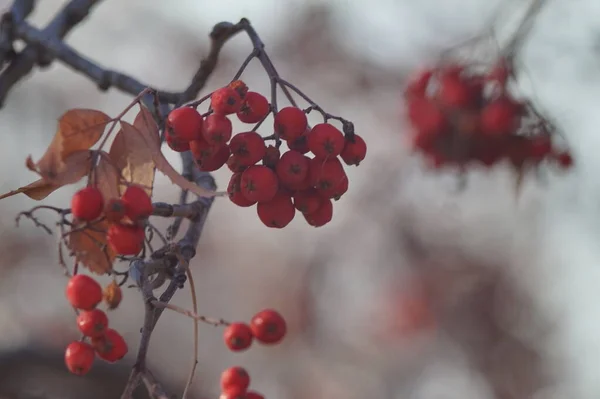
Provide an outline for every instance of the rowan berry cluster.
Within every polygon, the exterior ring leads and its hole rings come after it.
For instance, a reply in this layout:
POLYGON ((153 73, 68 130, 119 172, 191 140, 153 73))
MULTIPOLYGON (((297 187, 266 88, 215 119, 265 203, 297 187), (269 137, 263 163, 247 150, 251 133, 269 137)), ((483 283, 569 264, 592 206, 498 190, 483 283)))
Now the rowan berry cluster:
POLYGON ((495 66, 484 71, 478 70, 468 65, 454 63, 435 67, 419 72, 409 83, 404 91, 408 117, 414 129, 412 145, 426 156, 436 168, 446 165, 464 166, 470 163, 480 163, 488 168, 503 160, 509 160, 518 171, 527 166, 535 166, 546 160, 551 160, 566 168, 572 165, 571 154, 553 147, 552 136, 555 130, 548 121, 541 116, 530 103, 516 99, 509 89, 509 84, 515 79, 509 61, 501 61, 495 66))
POLYGON ((233 174, 229 182, 227 191, 231 201, 241 207, 250 207, 255 205, 258 216, 262 223, 271 228, 284 228, 294 219, 296 211, 300 211, 309 225, 319 227, 331 222, 333 214, 333 200, 337 200, 348 191, 348 179, 340 158, 347 165, 357 165, 365 158, 367 149, 365 141, 355 133, 345 134, 328 121, 309 127, 306 111, 292 105, 276 111, 261 93, 250 91, 243 81, 237 80, 211 93, 209 111, 203 115, 190 105, 178 108, 168 114, 166 140, 171 149, 180 152, 191 150, 200 170, 215 171, 226 165, 233 174), (256 130, 272 112, 274 134, 263 138, 256 130), (231 119, 234 114, 242 123, 257 124, 254 128, 234 134, 231 119), (287 145, 287 151, 280 148, 284 141, 287 145), (267 145, 266 140, 273 140, 275 145, 267 145))
POLYGON ((71 342, 67 347, 65 353, 65 362, 69 371, 77 375, 85 375, 90 371, 96 356, 109 363, 113 363, 121 359, 127 354, 128 347, 123 337, 115 330, 109 327, 109 321, 106 313, 97 307, 104 297, 109 309, 117 307, 121 297, 120 290, 116 284, 111 284, 103 291, 98 282, 86 275, 76 275, 70 278, 66 288, 66 297, 77 313, 76 324, 83 336, 81 340, 71 342))
MULTIPOLYGON (((277 312, 271 309, 266 309, 253 316, 249 324, 241 322, 232 323, 227 326, 223 335, 226 346, 231 350, 235 352, 244 351, 250 347, 254 339, 263 344, 268 345, 273 345, 281 342, 287 331, 286 323, 283 317, 277 312)), ((265 399, 262 395, 254 391, 248 391, 250 384, 250 376, 246 369, 239 366, 236 366, 225 369, 221 376, 221 392, 220 399, 265 399)))
POLYGON ((106 203, 100 190, 93 186, 88 186, 76 192, 73 196, 71 202, 71 213, 77 221, 92 222, 104 217, 106 221, 110 223, 107 233, 107 243, 116 254, 123 255, 136 255, 143 249, 145 236, 144 229, 144 221, 152 214, 153 205, 150 197, 142 187, 135 185, 129 185, 125 190, 121 198, 111 199, 106 203))

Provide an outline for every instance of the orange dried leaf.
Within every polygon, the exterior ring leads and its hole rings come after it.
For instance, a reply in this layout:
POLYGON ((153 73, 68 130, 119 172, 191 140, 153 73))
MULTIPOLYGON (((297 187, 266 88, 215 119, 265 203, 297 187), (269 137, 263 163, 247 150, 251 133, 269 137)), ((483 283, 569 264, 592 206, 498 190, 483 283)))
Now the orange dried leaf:
POLYGON ((211 197, 219 194, 214 191, 208 190, 193 183, 188 180, 177 171, 168 161, 164 156, 160 148, 160 141, 155 131, 150 128, 139 130, 134 126, 121 120, 121 126, 124 133, 132 136, 137 135, 143 139, 145 149, 151 156, 157 169, 169 178, 172 182, 180 187, 189 191, 201 197, 211 197))
POLYGON ((84 229, 81 229, 82 225, 79 226, 75 225, 68 237, 68 244, 69 248, 74 254, 77 261, 94 273, 100 275, 108 273, 112 268, 116 255, 107 244, 106 232, 108 228, 108 222, 102 221, 84 229))
POLYGON ((41 159, 36 163, 29 157, 26 164, 28 168, 35 171, 40 174, 42 178, 50 180, 60 173, 60 169, 64 166, 64 161, 71 155, 82 150, 87 150, 97 143, 101 137, 107 124, 111 121, 111 117, 100 111, 89 109, 72 109, 63 114, 59 120, 58 125, 58 129, 52 141, 41 159))
POLYGON ((88 174, 91 169, 92 153, 88 150, 76 152, 70 155, 64 162, 53 178, 43 178, 33 182, 16 190, 0 195, 0 199, 2 199, 22 193, 33 199, 38 201, 43 199, 62 186, 75 183, 88 174))
POLYGON ((119 173, 116 166, 112 162, 109 156, 110 155, 103 151, 100 154, 101 157, 99 162, 94 171, 94 180, 98 189, 100 190, 106 203, 110 200, 120 197, 119 184, 119 173))

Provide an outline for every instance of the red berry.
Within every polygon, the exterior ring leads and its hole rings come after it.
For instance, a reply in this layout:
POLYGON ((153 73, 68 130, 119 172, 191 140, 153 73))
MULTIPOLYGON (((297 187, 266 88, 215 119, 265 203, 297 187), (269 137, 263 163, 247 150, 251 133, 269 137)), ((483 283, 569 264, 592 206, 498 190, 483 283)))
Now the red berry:
POLYGON ((556 155, 556 158, 559 164, 562 168, 567 169, 573 166, 573 159, 570 153, 565 151, 560 153, 556 155))
POLYGON ((253 316, 251 320, 250 324, 254 337, 263 344, 275 344, 281 341, 284 337, 287 331, 287 325, 283 317, 276 311, 272 309, 265 309, 253 316))
POLYGON ((124 203, 121 199, 111 199, 107 204, 104 210, 105 217, 108 222, 112 223, 116 223, 122 220, 126 213, 126 207, 124 203))
POLYGON ((439 80, 440 86, 437 96, 438 99, 442 105, 451 108, 463 108, 469 106, 476 99, 474 91, 469 85, 468 82, 461 78, 460 74, 453 71, 442 73, 439 80))
POLYGON ((278 190, 279 186, 278 180, 274 172, 268 167, 260 165, 255 165, 250 167, 241 174, 241 191, 246 198, 251 201, 262 202, 267 202, 274 198, 278 190))
POLYGON ((121 197, 121 199, 125 205, 126 215, 133 221, 137 221, 149 217, 153 211, 153 205, 150 197, 146 191, 141 186, 135 185, 129 185, 121 197))
POLYGON ((266 152, 264 158, 263 156, 262 164, 273 169, 275 168, 280 159, 280 150, 276 147, 272 145, 270 145, 266 148, 266 152))
POLYGON ((238 388, 233 388, 225 391, 220 394, 219 399, 247 399, 246 391, 238 388))
POLYGON ((190 147, 189 142, 185 141, 183 141, 174 136, 169 131, 167 128, 166 132, 165 137, 167 144, 172 151, 179 152, 179 153, 189 151, 190 147))
POLYGON ((106 304, 108 309, 111 310, 116 309, 119 305, 122 299, 122 291, 119 285, 114 280, 106 286, 103 292, 103 299, 106 304))
POLYGON ((245 396, 245 399, 265 399, 263 395, 257 392, 253 391, 248 391, 245 396))
POLYGON ((200 170, 208 172, 215 171, 221 168, 228 160, 230 156, 230 151, 229 146, 225 143, 216 146, 212 155, 201 160, 201 164, 198 164, 200 170))
POLYGON ((242 172, 233 174, 228 185, 228 189, 227 190, 229 198, 233 203, 241 207, 249 207, 255 204, 257 201, 251 201, 246 198, 243 194, 241 190, 241 180, 242 172))
POLYGON ((340 155, 343 161, 348 165, 358 165, 366 158, 367 147, 365 142, 360 135, 355 134, 351 139, 347 139, 345 143, 344 147, 340 155))
POLYGON ((339 159, 335 158, 324 160, 318 158, 310 159, 309 173, 310 183, 314 186, 324 195, 330 198, 334 196, 335 189, 344 183, 344 179, 348 179, 339 159))
POLYGON ((266 147, 263 138, 257 132, 242 132, 244 133, 239 133, 234 136, 229 144, 232 154, 234 154, 241 163, 247 166, 254 165, 264 157, 266 153, 266 147))
POLYGON ((339 184, 329 191, 325 191, 321 190, 321 195, 327 196, 330 198, 332 198, 337 201, 338 200, 348 191, 349 185, 349 180, 347 176, 344 176, 339 184))
POLYGON ((333 205, 331 200, 327 198, 323 198, 321 205, 318 210, 309 214, 304 214, 305 219, 310 226, 316 227, 320 227, 324 225, 329 223, 332 219, 333 213, 333 205))
POLYGON ((193 140, 189 142, 190 150, 197 164, 200 166, 205 159, 210 158, 214 155, 217 148, 209 143, 203 138, 197 140, 193 140))
POLYGON ((408 103, 408 116, 410 121, 421 137, 427 141, 434 138, 439 134, 443 132, 447 125, 447 121, 445 115, 433 101, 425 98, 413 98, 408 103))
POLYGON ((104 208, 104 202, 102 194, 97 188, 89 186, 76 192, 71 199, 71 210, 74 217, 80 220, 87 221, 91 221, 96 219, 101 215, 104 208))
POLYGON ((204 128, 204 122, 200 113, 195 108, 185 106, 173 110, 168 114, 166 124, 170 135, 179 142, 187 142, 199 139, 202 135, 204 128))
POLYGON ((551 140, 549 135, 541 135, 532 138, 529 143, 530 145, 530 155, 533 160, 537 161, 541 161, 547 156, 551 154, 552 150, 552 145, 551 140))
POLYGON ((94 309, 87 311, 81 311, 77 317, 77 325, 82 334, 89 337, 98 337, 103 335, 108 325, 108 319, 106 313, 99 309, 94 309))
POLYGON ((289 149, 300 152, 300 153, 305 154, 311 150, 308 147, 308 136, 311 130, 307 129, 302 135, 294 139, 286 141, 289 149))
POLYGON ((75 341, 68 345, 65 351, 65 363, 69 371, 74 374, 81 376, 86 374, 91 370, 95 357, 94 349, 88 344, 83 342, 75 341))
POLYGON ((248 324, 242 323, 232 323, 225 329, 224 334, 224 340, 227 347, 231 350, 237 352, 242 351, 250 347, 253 340, 252 332, 248 324))
POLYGON ((294 199, 294 205, 296 209, 305 214, 310 214, 318 210, 322 202, 322 198, 319 194, 317 190, 313 188, 308 189, 296 192, 293 197, 294 199))
POLYGON ((102 287, 92 278, 85 275, 76 275, 71 277, 66 287, 66 296, 70 304, 75 308, 83 310, 93 310, 102 299, 102 287))
POLYGON ((241 98, 244 99, 246 96, 248 92, 248 88, 246 84, 241 80, 236 80, 227 85, 237 91, 241 98))
POLYGON ((206 142, 212 145, 219 145, 228 142, 232 136, 232 123, 226 115, 218 114, 212 114, 206 117, 205 122, 203 136, 206 142))
POLYGON ((311 152, 317 157, 324 158, 335 157, 341 154, 345 144, 345 139, 343 134, 339 129, 328 123, 322 123, 314 126, 308 136, 308 146, 311 152))
POLYGON ((107 234, 107 241, 110 248, 116 253, 122 255, 137 255, 143 248, 145 236, 143 227, 137 226, 131 226, 119 224, 114 224, 109 227, 107 234))
POLYGON ((404 91, 404 96, 409 97, 417 96, 421 97, 425 96, 427 88, 431 79, 433 75, 433 71, 429 69, 427 70, 420 71, 409 79, 408 83, 404 91))
POLYGON ((218 114, 227 115, 231 114, 236 113, 241 109, 242 103, 242 99, 239 92, 233 88, 227 86, 216 90, 212 93, 211 98, 211 107, 214 113, 218 114))
POLYGON ((276 166, 276 174, 282 184, 290 184, 292 185, 301 183, 306 179, 308 172, 310 159, 299 152, 291 150, 284 153, 276 166))
POLYGON ((267 99, 262 94, 255 92, 248 92, 244 102, 240 111, 237 112, 237 116, 241 122, 248 123, 257 123, 266 117, 270 111, 270 105, 267 99))
POLYGON ((507 96, 503 96, 491 102, 484 107, 481 112, 481 129, 486 135, 495 136, 509 135, 514 133, 519 127, 521 119, 521 106, 507 96))
POLYGON ((235 366, 226 369, 222 372, 220 380, 221 388, 224 393, 229 390, 238 389, 236 390, 246 391, 250 384, 250 377, 247 371, 243 367, 235 366))
POLYGON ((118 332, 113 329, 108 328, 102 336, 96 338, 92 338, 92 344, 100 358, 110 363, 113 363, 123 358, 128 353, 128 347, 123 337, 118 332))
POLYGON ((295 215, 296 209, 295 209, 290 196, 280 192, 275 195, 273 199, 267 202, 260 202, 257 206, 257 213, 262 223, 268 227, 275 228, 284 228, 292 221, 295 215))
POLYGON ((231 155, 226 163, 230 171, 234 173, 238 173, 242 172, 247 169, 250 165, 246 165, 242 162, 235 155, 231 155))
POLYGON ((301 136, 306 131, 308 124, 307 117, 303 110, 292 106, 283 108, 276 113, 274 117, 274 128, 276 135, 277 133, 282 140, 293 140, 301 136))

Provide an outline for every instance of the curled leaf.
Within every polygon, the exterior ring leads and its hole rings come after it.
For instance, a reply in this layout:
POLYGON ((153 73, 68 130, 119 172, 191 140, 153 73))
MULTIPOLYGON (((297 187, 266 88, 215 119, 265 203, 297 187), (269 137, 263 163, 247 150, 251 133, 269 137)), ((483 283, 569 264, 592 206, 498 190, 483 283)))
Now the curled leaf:
POLYGON ((26 165, 29 169, 35 171, 44 179, 50 181, 60 174, 60 170, 64 167, 64 163, 67 158, 73 154, 81 151, 90 149, 101 138, 106 126, 111 120, 109 116, 100 111, 89 109, 72 109, 63 114, 59 120, 58 125, 58 129, 52 141, 44 154, 36 164, 29 156, 26 165))
POLYGON ((108 222, 102 221, 91 226, 84 228, 84 224, 78 225, 74 225, 68 236, 68 247, 74 254, 77 261, 94 273, 100 275, 105 274, 112 270, 112 266, 116 256, 114 252, 107 244, 107 239, 106 234, 108 227, 108 222))

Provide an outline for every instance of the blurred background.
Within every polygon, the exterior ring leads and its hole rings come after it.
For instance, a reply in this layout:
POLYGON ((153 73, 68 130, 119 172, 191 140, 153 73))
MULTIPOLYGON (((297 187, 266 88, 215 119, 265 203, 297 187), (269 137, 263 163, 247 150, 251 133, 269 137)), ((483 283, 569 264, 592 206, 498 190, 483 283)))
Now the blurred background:
MULTIPOLYGON (((288 319, 290 334, 280 347, 255 346, 242 354, 232 354, 222 345, 222 330, 201 324, 199 364, 192 398, 217 398, 220 371, 235 364, 249 369, 253 387, 269 398, 285 399, 356 398, 441 399, 600 398, 600 316, 596 310, 600 299, 600 205, 599 158, 600 94, 600 3, 592 0, 549 0, 522 51, 520 88, 565 131, 577 164, 569 173, 550 171, 544 183, 529 177, 518 200, 514 192, 514 177, 506 165, 469 172, 466 190, 457 190, 457 173, 433 171, 407 148, 401 90, 410 71, 436 59, 443 51, 494 26, 500 40, 511 32, 528 2, 520 0, 370 0, 239 0, 199 1, 115 0, 99 2, 88 19, 66 39, 73 47, 102 66, 127 73, 158 88, 177 90, 185 87, 208 48, 207 35, 215 23, 250 18, 281 74, 331 113, 351 119, 370 147, 367 158, 359 168, 349 168, 350 190, 334 207, 334 221, 321 229, 309 228, 299 215, 285 230, 265 229, 251 209, 240 208, 221 198, 214 203, 193 266, 201 314, 246 322, 254 313, 269 306, 278 310, 288 319)), ((135 289, 126 290, 121 307, 110 314, 110 321, 130 342, 130 355, 116 366, 97 363, 89 376, 70 376, 63 365, 64 346, 77 337, 73 314, 64 297, 65 278, 57 262, 56 240, 27 221, 15 229, 15 214, 37 204, 22 195, 0 201, 0 398, 118 398, 133 362, 143 318, 143 301, 135 289)), ((1 110, 0 191, 5 192, 31 182, 36 177, 22 166, 27 155, 39 158, 53 135, 57 118, 70 107, 96 108, 114 116, 132 100, 114 89, 102 94, 85 78, 54 62, 50 68, 35 72, 15 87, 1 110)), ((193 321, 169 310, 162 317, 151 342, 148 365, 174 395, 180 395, 192 361, 193 321)), ((217 69, 203 95, 229 81, 251 49, 248 39, 241 34, 225 46, 217 69)), ((30 20, 42 28, 66 1, 40 0, 30 20)), ((156 176, 155 201, 177 202, 180 191, 161 175, 156 176)), ((267 92, 269 83, 259 65, 252 64, 243 77, 253 90, 267 92)), ((44 203, 64 206, 78 186, 70 186, 51 195, 44 203)), ((191 309, 189 291, 180 291, 172 303, 191 309)), ((229 170, 214 174, 221 188, 227 185, 229 170)), ((172 163, 180 165, 178 155, 165 148, 172 163)), ((11 5, 9 0, 0 0, 1 10, 11 5)))

